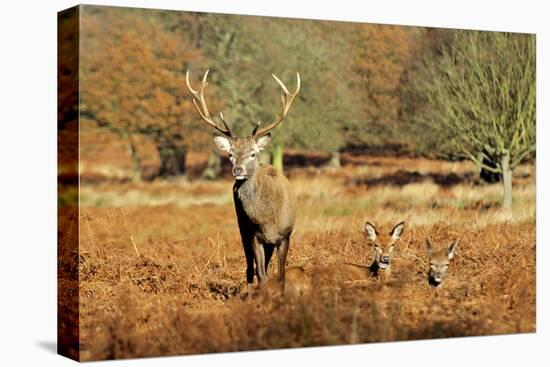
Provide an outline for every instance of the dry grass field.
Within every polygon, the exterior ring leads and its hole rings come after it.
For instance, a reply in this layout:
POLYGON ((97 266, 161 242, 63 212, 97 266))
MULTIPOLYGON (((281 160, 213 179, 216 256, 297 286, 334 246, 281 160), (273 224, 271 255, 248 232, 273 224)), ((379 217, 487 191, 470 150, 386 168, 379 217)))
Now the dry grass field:
MULTIPOLYGON (((513 210, 508 212, 500 210, 501 186, 478 184, 473 165, 467 162, 448 162, 406 157, 349 157, 341 169, 291 168, 286 172, 296 192, 299 205, 296 228, 291 241, 288 264, 315 270, 347 262, 370 264, 372 253, 363 233, 363 222, 367 220, 388 229, 403 219, 407 225, 395 251, 391 279, 374 278, 361 282, 343 284, 320 277, 311 293, 283 296, 277 290, 257 291, 251 299, 244 299, 245 281, 245 262, 231 196, 232 179, 228 178, 214 182, 197 180, 85 184, 81 189, 80 227, 76 218, 60 217, 60 243, 79 233, 81 250, 78 256, 61 251, 60 267, 69 266, 71 261, 78 261, 79 275, 81 360, 87 360, 282 348, 464 336, 535 332, 535 288, 535 171, 533 165, 522 165, 514 174, 513 210), (424 241, 429 235, 435 244, 447 245, 456 237, 460 242, 446 279, 438 289, 430 287, 427 280, 428 260, 424 241)), ((276 274, 275 257, 268 274, 276 274)))

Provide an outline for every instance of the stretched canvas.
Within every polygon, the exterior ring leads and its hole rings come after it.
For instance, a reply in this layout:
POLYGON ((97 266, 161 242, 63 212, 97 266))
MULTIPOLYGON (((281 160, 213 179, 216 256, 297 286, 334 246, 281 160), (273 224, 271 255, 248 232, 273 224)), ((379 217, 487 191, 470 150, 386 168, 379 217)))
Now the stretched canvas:
POLYGON ((273 349, 536 332, 535 35, 481 31, 82 5, 58 13, 58 352, 79 361, 273 349))

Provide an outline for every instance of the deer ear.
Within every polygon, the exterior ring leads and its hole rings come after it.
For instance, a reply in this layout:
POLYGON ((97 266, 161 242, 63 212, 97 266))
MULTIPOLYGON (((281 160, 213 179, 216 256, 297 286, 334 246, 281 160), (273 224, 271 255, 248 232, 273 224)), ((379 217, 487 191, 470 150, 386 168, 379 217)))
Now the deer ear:
POLYGON ((271 140, 271 133, 268 133, 256 139, 256 144, 259 151, 263 150, 271 140))
POLYGON ((375 226, 371 223, 367 221, 365 223, 365 231, 367 235, 367 236, 371 241, 375 241, 377 237, 377 232, 375 226))
POLYGON ((231 142, 229 138, 225 136, 219 135, 214 135, 213 139, 218 149, 222 151, 229 152, 230 152, 231 148, 231 142))
POLYGON ((455 239, 451 244, 449 248, 448 249, 448 256, 449 260, 453 258, 456 248, 459 243, 459 240, 457 239, 455 239))
POLYGON ((426 241, 427 250, 429 258, 431 258, 432 257, 433 245, 430 239, 428 238, 427 237, 425 243, 426 241))
POLYGON ((393 240, 395 240, 399 239, 403 232, 405 223, 403 221, 399 223, 392 229, 391 234, 393 240))

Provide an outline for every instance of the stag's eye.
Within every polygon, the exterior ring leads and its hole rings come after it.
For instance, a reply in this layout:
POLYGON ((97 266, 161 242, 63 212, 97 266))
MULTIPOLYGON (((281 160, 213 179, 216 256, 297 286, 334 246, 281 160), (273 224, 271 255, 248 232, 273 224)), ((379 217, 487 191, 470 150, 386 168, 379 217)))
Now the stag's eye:
POLYGON ((251 158, 255 158, 256 157, 256 153, 251 153, 250 156, 251 158))

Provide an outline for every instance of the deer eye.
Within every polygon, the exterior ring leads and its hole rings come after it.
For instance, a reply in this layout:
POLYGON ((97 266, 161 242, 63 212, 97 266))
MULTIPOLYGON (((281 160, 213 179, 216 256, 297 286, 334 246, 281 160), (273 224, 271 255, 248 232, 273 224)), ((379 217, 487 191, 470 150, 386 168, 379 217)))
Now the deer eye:
POLYGON ((251 153, 250 156, 251 158, 255 158, 256 157, 256 153, 251 153))

